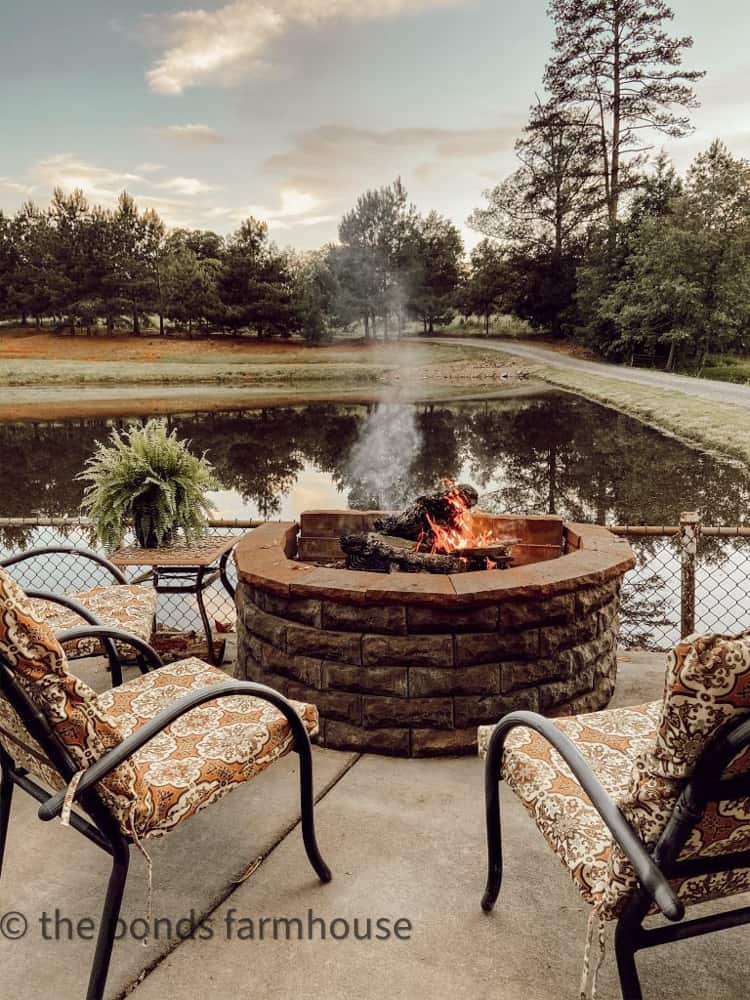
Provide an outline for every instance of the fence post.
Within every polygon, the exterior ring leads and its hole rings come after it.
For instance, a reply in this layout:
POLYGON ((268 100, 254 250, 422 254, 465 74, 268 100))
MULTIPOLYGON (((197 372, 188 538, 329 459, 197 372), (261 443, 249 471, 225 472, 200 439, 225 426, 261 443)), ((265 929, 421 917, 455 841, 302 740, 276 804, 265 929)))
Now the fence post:
POLYGON ((683 638, 695 632, 696 576, 697 545, 700 532, 700 515, 696 512, 683 512, 680 516, 681 585, 681 637, 683 638))

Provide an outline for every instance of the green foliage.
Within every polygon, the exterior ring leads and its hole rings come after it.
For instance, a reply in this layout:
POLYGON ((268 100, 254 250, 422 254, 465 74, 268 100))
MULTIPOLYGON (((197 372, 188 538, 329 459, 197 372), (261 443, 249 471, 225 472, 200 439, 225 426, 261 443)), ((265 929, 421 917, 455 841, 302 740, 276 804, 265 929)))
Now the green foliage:
POLYGON ((430 334, 434 332, 435 327, 448 325, 453 319, 464 248, 460 232, 450 220, 433 211, 425 217, 419 219, 411 235, 410 244, 407 248, 403 268, 407 297, 406 303, 409 313, 422 323, 424 332, 430 334))
POLYGON ((350 308, 358 308, 366 338, 375 338, 377 321, 382 320, 383 339, 388 339, 393 318, 400 333, 403 328, 408 291, 407 272, 414 261, 414 246, 418 225, 418 217, 415 207, 408 202, 408 194, 398 177, 392 184, 376 190, 369 190, 359 197, 355 207, 342 218, 339 227, 339 238, 342 248, 337 256, 339 278, 350 308))
POLYGON ((336 301, 341 292, 337 274, 327 250, 314 252, 297 254, 289 253, 287 264, 291 281, 293 302, 296 313, 295 327, 308 343, 323 343, 332 339, 337 313, 336 301))
POLYGON ((710 351, 726 351, 739 346, 750 323, 750 162, 732 157, 721 143, 715 142, 706 152, 699 155, 689 169, 684 185, 668 200, 661 214, 636 216, 625 241, 622 266, 598 301, 589 305, 592 314, 611 326, 611 348, 620 354, 638 352, 666 358, 667 368, 688 368, 701 375, 710 351))
POLYGON ((484 320, 484 333, 489 335, 491 318, 503 310, 509 287, 508 267, 503 252, 491 239, 485 239, 476 246, 470 255, 470 267, 464 274, 458 296, 458 304, 464 317, 477 316, 484 320))
POLYGON ((675 15, 664 0, 551 0, 549 8, 555 27, 553 54, 545 69, 544 84, 556 104, 579 120, 590 120, 594 139, 599 149, 599 175, 603 199, 606 206, 610 238, 614 238, 622 195, 638 186, 644 153, 649 149, 647 135, 658 132, 674 138, 691 133, 691 123, 686 111, 698 105, 691 85, 705 74, 682 67, 684 52, 693 45, 692 37, 672 37, 665 28, 675 15))
POLYGON ((132 517, 139 543, 147 547, 167 544, 180 529, 188 542, 205 532, 208 515, 213 507, 205 493, 216 486, 211 466, 204 455, 200 458, 190 453, 187 442, 178 439, 175 431, 168 433, 165 420, 154 419, 123 432, 113 429, 108 444, 97 442, 97 448, 78 477, 87 483, 81 508, 93 520, 102 543, 111 551, 122 542, 126 521, 132 517))
POLYGON ((709 359, 703 371, 704 377, 714 380, 746 385, 750 385, 750 361, 744 359, 730 358, 709 359))

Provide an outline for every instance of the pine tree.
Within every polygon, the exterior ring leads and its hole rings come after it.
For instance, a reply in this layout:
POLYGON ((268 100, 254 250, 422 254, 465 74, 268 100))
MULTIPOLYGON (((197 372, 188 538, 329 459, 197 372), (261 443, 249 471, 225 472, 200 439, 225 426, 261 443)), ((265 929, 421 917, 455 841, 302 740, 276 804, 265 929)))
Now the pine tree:
POLYGON ((664 0, 551 0, 549 10, 556 27, 553 56, 546 68, 545 83, 556 102, 573 110, 581 120, 588 120, 599 147, 600 167, 610 238, 613 242, 622 194, 637 182, 637 171, 644 153, 651 148, 649 133, 660 133, 676 138, 691 132, 690 117, 684 112, 698 105, 691 85, 705 74, 682 68, 683 52, 692 46, 692 37, 672 37, 663 26, 675 16, 664 0))

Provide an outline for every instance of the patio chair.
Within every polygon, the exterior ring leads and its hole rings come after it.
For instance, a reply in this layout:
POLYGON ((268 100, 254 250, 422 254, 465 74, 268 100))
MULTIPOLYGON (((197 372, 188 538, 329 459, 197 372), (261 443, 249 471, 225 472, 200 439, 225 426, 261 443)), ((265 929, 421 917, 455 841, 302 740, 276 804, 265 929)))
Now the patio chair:
POLYGON ((111 856, 112 864, 86 999, 97 1000, 103 996, 128 869, 130 846, 167 833, 292 750, 299 754, 302 836, 308 859, 322 882, 332 877, 318 850, 314 829, 311 736, 317 732, 318 716, 315 706, 292 702, 270 688, 251 682, 231 680, 220 670, 193 658, 163 666, 157 654, 141 639, 110 627, 87 625, 62 633, 58 638, 30 612, 25 594, 5 570, 0 569, 0 864, 1 873, 14 788, 18 786, 40 803, 39 817, 46 822, 58 816, 111 856), (132 645, 143 657, 142 675, 99 695, 71 673, 61 644, 86 637, 109 638, 132 645))
MULTIPOLYGON (((82 619, 88 623, 123 630, 147 643, 152 641, 155 626, 158 595, 152 587, 130 584, 120 569, 95 552, 71 546, 59 545, 28 550, 0 561, 0 566, 7 569, 37 558, 47 559, 51 556, 63 555, 88 561, 104 569, 114 580, 113 584, 57 594, 47 590, 26 590, 30 609, 34 616, 45 621, 55 633, 73 629, 80 625, 82 619)), ((64 648, 68 659, 103 655, 107 654, 115 683, 121 683, 121 660, 132 656, 132 651, 126 643, 110 642, 86 635, 66 641, 64 648)))
MULTIPOLYGON (((689 636, 668 654, 664 699, 648 704, 552 720, 527 711, 509 713, 494 727, 480 728, 480 750, 486 753, 485 780, 488 874, 482 907, 489 912, 498 898, 502 877, 499 780, 504 779, 527 809, 547 841, 569 871, 580 894, 592 905, 587 956, 598 917, 600 946, 603 952, 605 920, 616 920, 615 951, 623 1000, 641 1000, 642 992, 635 961, 636 951, 750 922, 750 905, 683 921, 686 906, 750 891, 750 630, 735 636, 719 635, 689 636), (645 927, 644 918, 658 912, 674 923, 645 927)), ((583 992, 595 991, 596 969, 583 992)))

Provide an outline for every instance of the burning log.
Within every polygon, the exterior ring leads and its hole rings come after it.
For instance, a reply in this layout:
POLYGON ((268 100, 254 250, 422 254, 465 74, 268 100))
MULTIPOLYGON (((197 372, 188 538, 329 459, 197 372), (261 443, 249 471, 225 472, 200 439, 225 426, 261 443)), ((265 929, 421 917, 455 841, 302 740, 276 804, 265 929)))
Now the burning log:
POLYGON ((427 572, 435 574, 450 574, 497 567, 504 568, 510 564, 511 558, 506 545, 500 545, 479 549, 468 548, 454 554, 434 553, 416 550, 410 541, 374 532, 362 533, 347 533, 341 537, 340 544, 347 557, 347 568, 360 569, 386 573, 394 571, 409 572, 427 572))
POLYGON ((376 531, 388 535, 420 542, 420 546, 430 550, 434 540, 434 526, 438 525, 449 530, 461 530, 462 520, 468 511, 478 503, 478 492, 470 485, 457 483, 442 492, 419 497, 405 510, 393 516, 381 519, 373 523, 376 531))

